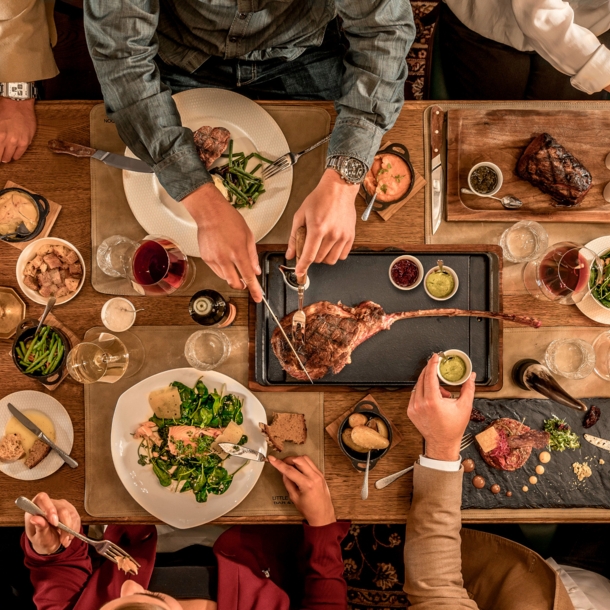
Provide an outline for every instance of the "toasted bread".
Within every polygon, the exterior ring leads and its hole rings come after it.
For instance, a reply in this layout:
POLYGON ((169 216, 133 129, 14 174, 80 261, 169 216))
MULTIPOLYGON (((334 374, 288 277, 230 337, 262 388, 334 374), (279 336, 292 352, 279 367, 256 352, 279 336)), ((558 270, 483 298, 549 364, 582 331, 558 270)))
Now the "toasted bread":
POLYGON ((284 451, 284 442, 291 442, 297 444, 304 444, 307 438, 307 431, 306 422, 304 414, 294 413, 274 413, 272 419, 271 424, 260 423, 259 426, 267 438, 270 445, 279 452, 284 451))
POLYGON ((30 469, 34 468, 36 466, 48 455, 50 451, 50 447, 39 439, 37 439, 28 453, 28 455, 25 461, 25 465, 30 469))
POLYGON ((14 462, 24 457, 25 451, 22 444, 23 440, 19 434, 15 433, 13 434, 5 435, 0 441, 0 461, 8 463, 10 462, 14 462))

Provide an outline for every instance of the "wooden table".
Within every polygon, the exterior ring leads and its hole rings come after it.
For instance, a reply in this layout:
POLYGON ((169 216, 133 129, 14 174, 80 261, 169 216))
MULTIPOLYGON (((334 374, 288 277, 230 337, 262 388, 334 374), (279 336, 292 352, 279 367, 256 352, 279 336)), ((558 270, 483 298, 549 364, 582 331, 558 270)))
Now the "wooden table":
MULTIPOLYGON (((38 130, 32 146, 20 161, 0 166, 0 186, 11 180, 60 203, 63 208, 52 234, 68 239, 81 251, 87 263, 91 261, 90 225, 90 179, 88 162, 50 153, 45 145, 49 139, 57 138, 89 145, 89 113, 96 102, 42 102, 37 105, 38 130)), ((81 465, 74 470, 64 466, 52 476, 38 482, 21 482, 0 473, 0 525, 20 525, 23 520, 22 513, 13 504, 16 497, 23 495, 31 497, 42 490, 57 498, 65 498, 74 504, 87 524, 94 522, 84 511, 84 387, 68 379, 52 395, 64 405, 72 419, 75 436, 73 455, 81 465)), ((325 434, 325 470, 338 518, 361 522, 405 522, 412 489, 412 478, 409 474, 381 492, 371 488, 368 502, 360 501, 361 475, 353 470, 335 442, 325 434)), ((367 223, 358 220, 356 244, 371 243, 421 244, 424 240, 424 194, 422 190, 387 223, 373 213, 367 223)), ((380 462, 371 477, 371 483, 410 464, 417 459, 422 447, 422 439, 405 414, 410 392, 374 390, 374 395, 403 434, 404 440, 380 462)), ((563 509, 517 510, 465 510, 464 519, 470 522, 610 521, 610 510, 594 509, 563 509)), ((526 311, 542 320, 545 326, 572 325, 597 325, 574 308, 560 307, 525 296, 504 297, 504 310, 509 311, 526 311)), ((96 293, 88 281, 78 297, 58 310, 57 316, 82 338, 87 329, 99 324, 101 308, 108 296, 96 293)), ((407 103, 389 137, 408 145, 415 168, 423 174, 423 112, 430 102, 407 103)), ((137 323, 143 325, 194 324, 187 314, 187 297, 174 297, 165 299, 134 298, 135 305, 146 309, 138 315, 137 323)), ((1 396, 23 389, 43 391, 41 385, 19 374, 9 356, 11 341, 0 341, 0 364, 1 396)), ((326 425, 364 396, 365 392, 326 392, 324 405, 326 425)), ((0 285, 17 287, 14 267, 20 250, 0 243, 0 285)), ((235 299, 239 311, 235 325, 247 325, 247 298, 235 299)), ((39 316, 43 307, 28 302, 28 315, 39 316)), ((332 103, 313 103, 326 109, 335 117, 332 103)), ((358 200, 358 219, 363 210, 363 202, 358 200)), ((112 464, 101 464, 102 468, 113 468, 112 464)), ((224 519, 229 524, 237 519, 224 519)))

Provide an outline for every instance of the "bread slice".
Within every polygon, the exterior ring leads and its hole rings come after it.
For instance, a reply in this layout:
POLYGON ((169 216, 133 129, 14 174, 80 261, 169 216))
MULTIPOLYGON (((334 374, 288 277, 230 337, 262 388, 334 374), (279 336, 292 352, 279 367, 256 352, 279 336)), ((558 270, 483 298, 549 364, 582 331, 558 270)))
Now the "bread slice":
POLYGON ((305 415, 298 413, 273 413, 272 419, 270 424, 259 423, 261 430, 266 436, 271 447, 280 452, 284 451, 284 442, 291 442, 297 444, 304 444, 307 438, 307 431, 305 415))
POLYGON ((25 453, 23 446, 23 439, 18 433, 12 433, 14 434, 5 435, 0 441, 0 461, 8 463, 10 462, 14 462, 24 457, 25 453))
POLYGON ((41 441, 42 440, 37 439, 30 450, 27 457, 25 461, 25 465, 30 469, 31 469, 38 465, 49 453, 51 449, 48 445, 41 441))

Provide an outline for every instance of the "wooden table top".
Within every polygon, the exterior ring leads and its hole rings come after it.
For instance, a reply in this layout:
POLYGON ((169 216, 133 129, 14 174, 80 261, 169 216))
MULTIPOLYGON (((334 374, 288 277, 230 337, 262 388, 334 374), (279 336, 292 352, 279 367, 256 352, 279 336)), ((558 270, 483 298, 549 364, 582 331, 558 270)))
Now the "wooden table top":
MULTIPOLYGON (((0 187, 10 180, 60 203, 63 209, 52 232, 54 236, 66 238, 80 250, 89 265, 91 260, 90 225, 90 185, 89 162, 51 153, 46 146, 48 140, 55 138, 89 145, 89 113, 97 102, 63 101, 37 103, 38 131, 31 147, 20 161, 0 165, 0 187)), ((422 439, 405 414, 410 392, 374 390, 373 394, 405 438, 381 461, 371 475, 371 486, 368 502, 360 501, 362 475, 353 470, 335 442, 325 434, 325 470, 338 518, 362 522, 405 522, 412 489, 412 479, 410 474, 380 492, 373 488, 374 481, 413 463, 422 449, 422 439)), ((52 395, 64 405, 72 419, 75 437, 72 455, 81 464, 75 471, 65 466, 45 480, 29 482, 19 481, 0 473, 0 525, 20 525, 23 521, 22 513, 13 504, 20 494, 30 497, 43 490, 53 497, 67 499, 76 506, 86 523, 97 521, 87 516, 83 506, 85 486, 84 449, 84 387, 67 378, 52 395)), ((373 243, 420 244, 424 243, 424 194, 422 190, 387 223, 373 213, 367 223, 357 220, 356 244, 373 243)), ((475 522, 610 521, 610 510, 595 509, 464 510, 464 521, 475 522)), ((402 113, 388 137, 409 147, 413 164, 420 173, 424 174, 423 113, 429 102, 410 102, 405 104, 402 113)), ((504 310, 517 312, 523 311, 542 320, 545 326, 573 325, 598 326, 573 307, 559 307, 524 296, 504 296, 504 310)), ((56 311, 58 318, 82 338, 87 329, 99 324, 101 307, 108 297, 97 293, 87 281, 79 296, 56 311)), ((135 298, 136 307, 146 307, 138 316, 137 325, 194 324, 187 313, 187 296, 163 299, 135 298)), ((19 374, 10 358, 10 340, 0 340, 0 362, 1 396, 24 389, 44 391, 38 383, 19 374)), ((366 392, 326 392, 324 402, 325 420, 328 424, 366 395, 366 392)), ((15 266, 20 251, 6 244, 0 244, 0 285, 16 287, 15 266)), ((247 298, 235 300, 239 312, 235 324, 246 326, 248 313, 247 298)), ((331 102, 291 102, 295 104, 317 104, 336 116, 331 102)), ((28 303, 28 315, 38 316, 43 311, 41 306, 28 303)), ((358 200, 358 219, 363 210, 363 202, 358 200)), ((228 524, 247 519, 223 519, 228 524)))

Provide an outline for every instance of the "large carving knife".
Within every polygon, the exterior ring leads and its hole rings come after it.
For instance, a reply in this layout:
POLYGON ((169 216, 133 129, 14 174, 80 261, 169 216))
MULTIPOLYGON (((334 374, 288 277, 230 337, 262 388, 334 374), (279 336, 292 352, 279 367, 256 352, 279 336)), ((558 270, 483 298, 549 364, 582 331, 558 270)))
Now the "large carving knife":
MULTIPOLYGON (((307 283, 307 273, 301 275, 297 275, 298 293, 298 310, 293 314, 292 323, 292 337, 295 344, 304 342, 306 323, 306 315, 303 309, 305 287, 307 283)), ((306 236, 306 227, 302 226, 297 230, 296 237, 296 260, 297 266, 302 254, 306 236)))
POLYGON ((445 178, 442 163, 442 150, 443 138, 444 112, 438 105, 431 108, 430 121, 431 132, 430 136, 431 148, 431 171, 432 193, 432 204, 431 208, 432 214, 432 234, 435 234, 439 227, 442 219, 443 211, 443 203, 445 187, 445 178))

